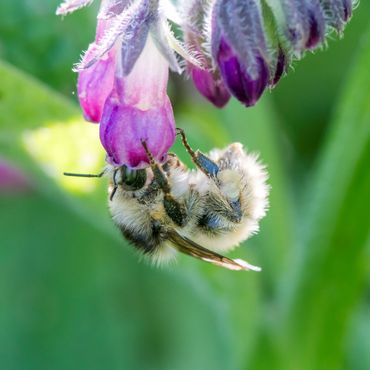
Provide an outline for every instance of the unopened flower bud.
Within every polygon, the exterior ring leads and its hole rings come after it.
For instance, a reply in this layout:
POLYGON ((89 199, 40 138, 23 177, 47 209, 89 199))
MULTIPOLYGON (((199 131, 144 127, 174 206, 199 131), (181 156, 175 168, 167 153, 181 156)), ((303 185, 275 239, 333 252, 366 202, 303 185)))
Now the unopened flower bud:
POLYGON ((311 1, 312 0, 305 2, 307 3, 306 14, 304 20, 307 24, 306 26, 308 31, 306 37, 305 47, 309 49, 313 49, 324 40, 325 34, 325 28, 326 30, 324 15, 323 11, 318 1, 319 0, 311 1))
POLYGON ((188 62, 188 71, 193 81, 194 85, 200 93, 203 96, 216 106, 220 108, 226 105, 230 98, 230 94, 223 83, 222 78, 219 72, 214 66, 210 55, 205 49, 204 44, 206 43, 204 31, 204 25, 206 21, 209 0, 188 0, 183 11, 185 20, 183 26, 185 43, 189 49, 196 53, 202 67, 200 67, 188 62))
POLYGON ((329 25, 331 26, 339 32, 343 31, 345 25, 348 21, 352 14, 352 0, 320 0, 325 13, 326 18, 329 25))
POLYGON ((225 82, 228 88, 236 98, 247 106, 253 106, 261 96, 266 87, 269 80, 269 69, 265 60, 261 55, 257 55, 255 60, 256 66, 253 73, 248 72, 247 66, 241 63, 240 58, 236 55, 228 44, 222 38, 220 45, 219 52, 217 58, 218 63, 225 82))
POLYGON ((230 94, 226 88, 223 81, 222 82, 221 76, 209 70, 201 69, 194 66, 189 67, 189 68, 192 79, 195 86, 200 93, 218 108, 224 107, 228 102, 230 98, 230 94))
POLYGON ((288 40, 294 52, 298 57, 307 49, 312 49, 319 45, 324 40, 326 28, 324 12, 319 0, 266 0, 270 5, 277 16, 277 23, 280 30, 288 40))
POLYGON ((268 83, 270 76, 268 64, 268 53, 263 26, 260 6, 258 2, 254 0, 247 0, 242 2, 237 0, 216 0, 213 10, 212 29, 212 50, 213 58, 217 63, 224 81, 229 91, 239 100, 247 106, 251 106, 255 104, 262 94, 268 83))

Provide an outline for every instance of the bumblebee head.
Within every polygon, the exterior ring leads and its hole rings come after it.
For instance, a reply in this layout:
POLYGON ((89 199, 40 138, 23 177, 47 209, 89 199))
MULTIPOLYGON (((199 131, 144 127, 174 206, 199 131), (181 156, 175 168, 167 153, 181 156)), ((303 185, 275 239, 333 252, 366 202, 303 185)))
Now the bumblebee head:
POLYGON ((123 189, 127 191, 134 191, 139 190, 145 186, 147 177, 147 169, 132 169, 124 165, 114 171, 113 176, 113 182, 115 186, 122 186, 123 189))

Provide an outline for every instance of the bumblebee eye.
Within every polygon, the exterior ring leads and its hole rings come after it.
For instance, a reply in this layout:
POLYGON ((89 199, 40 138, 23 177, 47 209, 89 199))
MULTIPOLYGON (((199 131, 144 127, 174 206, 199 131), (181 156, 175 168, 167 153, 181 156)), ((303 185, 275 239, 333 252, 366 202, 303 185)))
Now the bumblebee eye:
POLYGON ((144 169, 135 170, 131 169, 126 166, 122 166, 121 169, 121 179, 120 184, 123 188, 124 190, 133 191, 141 189, 144 185, 145 185, 147 176, 146 175, 146 170, 144 169))

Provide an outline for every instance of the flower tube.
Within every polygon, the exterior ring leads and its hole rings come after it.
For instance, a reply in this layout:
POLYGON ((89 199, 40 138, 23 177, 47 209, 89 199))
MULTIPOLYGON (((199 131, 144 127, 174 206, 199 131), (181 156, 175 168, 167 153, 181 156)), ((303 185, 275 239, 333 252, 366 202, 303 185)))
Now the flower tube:
POLYGON ((169 65, 167 61, 159 52, 154 44, 151 36, 149 36, 142 52, 130 74, 125 77, 118 70, 115 80, 115 86, 105 105, 100 126, 100 139, 107 153, 109 162, 115 166, 126 165, 131 168, 137 169, 147 167, 148 159, 142 144, 144 140, 157 162, 161 162, 165 159, 168 149, 173 145, 175 138, 175 122, 171 105, 166 90, 167 86, 169 65))

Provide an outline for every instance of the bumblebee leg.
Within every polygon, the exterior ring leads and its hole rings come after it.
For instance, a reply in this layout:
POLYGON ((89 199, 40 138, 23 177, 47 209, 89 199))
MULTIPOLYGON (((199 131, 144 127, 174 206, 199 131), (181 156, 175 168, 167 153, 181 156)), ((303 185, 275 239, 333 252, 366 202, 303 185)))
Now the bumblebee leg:
MULTIPOLYGON (((219 188, 222 195, 218 197, 210 198, 208 200, 213 206, 214 209, 219 209, 218 213, 233 223, 240 223, 242 216, 242 211, 239 197, 235 197, 235 189, 230 189, 230 186, 226 187, 222 184, 236 184, 240 182, 240 178, 235 176, 235 172, 226 172, 220 169, 216 163, 199 151, 194 152, 188 143, 183 129, 177 128, 177 133, 181 136, 182 142, 196 166, 215 182, 216 186, 219 188), (231 192, 233 195, 227 194, 231 192)), ((209 229, 219 229, 219 226, 215 226, 215 222, 218 218, 214 215, 212 215, 206 217, 202 220, 209 229)))
POLYGON ((178 127, 176 130, 181 137, 182 142, 186 150, 189 154, 191 156, 192 160, 197 167, 209 177, 215 179, 219 170, 219 168, 217 164, 201 152, 198 149, 195 153, 190 146, 187 140, 184 130, 178 127))
POLYGON ((174 223, 181 227, 185 225, 187 221, 187 213, 185 207, 176 200, 171 194, 171 189, 166 175, 159 165, 156 162, 145 141, 142 141, 142 144, 146 153, 148 157, 150 166, 153 172, 154 177, 159 186, 164 194, 163 204, 166 212, 168 216, 172 219, 174 223))

